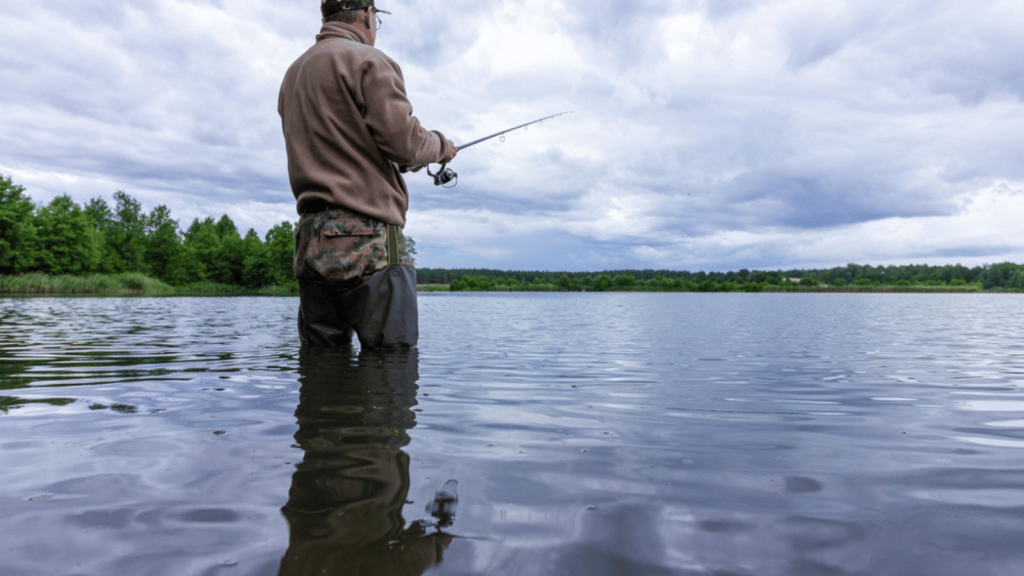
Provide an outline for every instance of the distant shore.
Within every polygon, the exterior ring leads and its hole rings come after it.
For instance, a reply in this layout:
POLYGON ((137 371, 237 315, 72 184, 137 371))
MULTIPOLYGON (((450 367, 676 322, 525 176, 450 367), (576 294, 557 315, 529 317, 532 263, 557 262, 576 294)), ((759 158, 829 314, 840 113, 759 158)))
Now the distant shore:
MULTIPOLYGON (((180 286, 173 286, 139 273, 95 274, 84 276, 33 274, 0 276, 0 295, 121 296, 298 296, 298 283, 284 286, 277 285, 254 288, 208 282, 193 283, 180 286)), ((1015 292, 1011 290, 986 290, 978 283, 955 286, 916 285, 850 285, 842 286, 786 284, 686 283, 638 283, 630 286, 612 285, 595 289, 567 289, 559 284, 541 282, 518 284, 456 281, 448 284, 435 283, 418 285, 418 291, 426 293, 447 292, 706 292, 823 293, 979 293, 1015 292)))
POLYGON ((256 288, 206 282, 192 283, 180 286, 173 286, 139 273, 95 274, 84 276, 60 275, 50 275, 35 273, 10 276, 0 276, 0 295, 53 295, 72 296, 113 295, 153 296, 298 296, 298 286, 271 286, 256 288))
POLYGON ((1021 292, 1009 290, 985 290, 977 285, 959 286, 896 285, 860 286, 805 286, 793 285, 789 286, 767 285, 754 289, 696 289, 676 288, 662 289, 638 286, 630 287, 614 287, 603 290, 565 290, 554 284, 526 285, 519 287, 498 286, 486 289, 464 288, 453 290, 449 284, 420 284, 417 288, 419 292, 603 292, 621 293, 625 292, 698 293, 726 292, 741 293, 944 293, 963 294, 1013 292, 1021 292))

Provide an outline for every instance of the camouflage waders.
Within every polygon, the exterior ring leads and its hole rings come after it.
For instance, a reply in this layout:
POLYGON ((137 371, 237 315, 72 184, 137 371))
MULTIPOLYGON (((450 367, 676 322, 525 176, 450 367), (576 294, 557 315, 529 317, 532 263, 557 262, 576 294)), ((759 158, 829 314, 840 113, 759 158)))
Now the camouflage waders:
POLYGON ((296 232, 295 274, 300 284, 299 332, 302 344, 321 347, 351 344, 353 330, 364 348, 406 348, 415 346, 418 339, 418 313, 416 297, 416 276, 404 237, 398 227, 343 209, 332 209, 301 216, 296 232))

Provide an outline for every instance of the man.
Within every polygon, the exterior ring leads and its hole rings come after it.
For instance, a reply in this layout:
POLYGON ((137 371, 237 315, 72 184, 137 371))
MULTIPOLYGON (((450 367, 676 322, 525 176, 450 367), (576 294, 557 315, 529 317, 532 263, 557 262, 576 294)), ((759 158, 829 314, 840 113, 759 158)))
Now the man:
POLYGON ((429 164, 450 162, 456 155, 456 146, 437 131, 426 131, 412 114, 399 65, 374 47, 380 20, 373 0, 321 0, 323 26, 313 46, 293 63, 285 75, 278 101, 287 151, 290 182, 301 218, 296 233, 295 273, 300 283, 299 333, 303 344, 315 346, 349 345, 354 329, 363 348, 414 347, 418 338, 415 271, 401 229, 405 226, 409 194, 401 173, 429 164))

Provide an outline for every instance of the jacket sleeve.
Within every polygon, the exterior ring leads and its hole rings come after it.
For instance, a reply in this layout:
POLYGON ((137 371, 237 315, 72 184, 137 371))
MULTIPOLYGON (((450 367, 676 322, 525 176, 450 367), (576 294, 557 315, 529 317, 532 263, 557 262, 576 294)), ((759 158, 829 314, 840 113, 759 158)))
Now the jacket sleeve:
POLYGON ((368 60, 364 67, 361 85, 365 107, 365 122, 379 148, 387 159, 402 167, 436 163, 442 159, 445 146, 438 133, 425 130, 413 113, 412 106, 407 97, 401 71, 397 64, 389 59, 381 58, 368 60))

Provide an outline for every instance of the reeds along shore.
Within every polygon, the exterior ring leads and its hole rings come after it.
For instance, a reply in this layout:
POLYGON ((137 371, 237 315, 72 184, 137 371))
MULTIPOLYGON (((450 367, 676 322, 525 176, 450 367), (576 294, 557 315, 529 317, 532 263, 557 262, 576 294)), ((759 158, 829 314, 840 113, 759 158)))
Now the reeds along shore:
POLYGON ((792 285, 788 286, 770 285, 732 285, 667 287, 635 285, 630 287, 616 286, 603 289, 589 288, 568 290, 553 284, 527 284, 518 286, 496 285, 487 288, 473 287, 453 283, 452 285, 436 284, 422 284, 417 287, 419 292, 676 292, 700 292, 704 293, 719 292, 772 293, 974 293, 997 292, 1021 292, 1012 290, 995 290, 987 291, 978 285, 956 286, 899 285, 859 286, 806 286, 792 285))
MULTIPOLYGON (((80 276, 33 273, 13 276, 0 276, 0 295, 165 296, 298 296, 297 284, 282 286, 278 285, 254 288, 208 282, 193 283, 181 286, 173 286, 139 273, 99 274, 80 276)), ((537 282, 520 284, 513 282, 489 282, 480 278, 472 280, 457 280, 449 284, 419 284, 419 292, 567 292, 753 292, 838 293, 973 293, 1014 291, 1005 289, 986 290, 978 283, 957 286, 905 285, 842 286, 785 284, 729 283, 648 282, 638 281, 630 285, 614 284, 583 287, 568 287, 555 283, 537 282)))
MULTIPOLYGON (((518 278, 477 275, 468 275, 451 280, 447 289, 451 291, 492 292, 556 291, 569 292, 880 292, 969 293, 987 291, 980 282, 968 282, 957 280, 950 284, 940 281, 915 282, 907 280, 900 280, 892 283, 871 281, 866 279, 848 285, 843 279, 831 284, 808 276, 801 278, 779 278, 765 274, 767 281, 744 280, 738 277, 734 280, 727 280, 728 276, 720 274, 713 278, 706 275, 700 279, 671 278, 657 274, 652 277, 644 278, 645 271, 607 274, 569 276, 564 274, 546 279, 536 275, 532 281, 521 282, 518 278)), ((1014 291, 1001 286, 989 291, 1014 291)), ((425 286, 421 283, 420 290, 424 291, 425 286)))
POLYGON ((137 295, 141 296, 260 295, 298 295, 297 286, 271 286, 259 288, 251 288, 207 282, 193 283, 181 286, 173 286, 139 273, 103 274, 96 274, 84 276, 62 275, 50 275, 35 273, 10 276, 0 276, 0 294, 17 295, 137 295))

